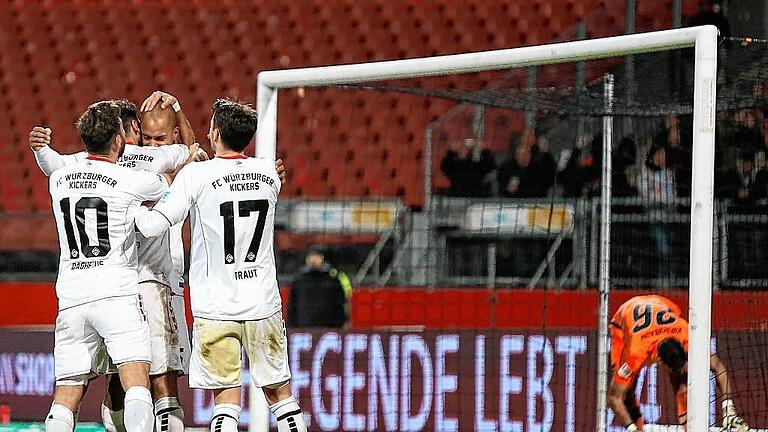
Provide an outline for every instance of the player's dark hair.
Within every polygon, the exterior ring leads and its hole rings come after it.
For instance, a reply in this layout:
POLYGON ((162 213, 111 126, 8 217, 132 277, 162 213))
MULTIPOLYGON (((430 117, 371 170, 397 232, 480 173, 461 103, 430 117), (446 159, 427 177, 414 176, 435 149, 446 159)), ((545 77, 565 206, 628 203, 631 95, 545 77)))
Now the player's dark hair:
POLYGON ((257 112, 250 106, 232 99, 218 99, 213 105, 213 127, 220 131, 222 141, 226 147, 233 151, 240 152, 244 150, 253 138, 256 132, 257 126, 257 112))
POLYGON ((80 136, 88 152, 91 153, 104 154, 108 152, 113 139, 120 131, 120 109, 116 104, 111 101, 102 101, 92 104, 80 117, 76 123, 80 136))
POLYGON ((687 362, 687 353, 679 340, 672 338, 668 338, 659 343, 658 348, 658 355, 662 362, 673 371, 681 371, 687 362))
POLYGON ((118 107, 120 111, 120 117, 122 121, 123 125, 126 130, 134 120, 138 121, 137 106, 132 102, 128 100, 122 99, 118 99, 114 100, 110 100, 118 107))

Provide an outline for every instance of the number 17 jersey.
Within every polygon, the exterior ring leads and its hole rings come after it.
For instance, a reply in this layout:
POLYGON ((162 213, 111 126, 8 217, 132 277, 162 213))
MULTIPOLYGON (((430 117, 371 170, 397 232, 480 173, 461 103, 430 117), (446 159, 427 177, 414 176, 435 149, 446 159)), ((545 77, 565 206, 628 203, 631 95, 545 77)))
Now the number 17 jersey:
POLYGON ((215 320, 257 320, 266 318, 281 310, 274 255, 274 212, 281 185, 273 160, 238 156, 230 158, 217 157, 211 160, 188 165, 179 172, 168 192, 154 208, 174 225, 183 220, 189 210, 191 226, 190 292, 192 316, 215 320))

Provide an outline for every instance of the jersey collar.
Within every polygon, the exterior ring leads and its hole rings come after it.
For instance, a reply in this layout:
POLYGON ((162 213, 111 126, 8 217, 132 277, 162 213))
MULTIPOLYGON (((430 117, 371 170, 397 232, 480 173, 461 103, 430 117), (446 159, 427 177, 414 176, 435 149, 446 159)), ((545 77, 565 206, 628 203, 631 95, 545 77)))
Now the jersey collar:
POLYGON ((100 161, 110 163, 114 163, 112 160, 106 157, 91 155, 89 155, 85 158, 88 160, 100 161))
POLYGON ((216 156, 216 158, 227 159, 246 159, 249 157, 243 154, 237 154, 235 155, 230 155, 220 156, 216 156))
POLYGON ((136 145, 136 143, 134 141, 130 140, 126 140, 125 143, 127 145, 136 145))

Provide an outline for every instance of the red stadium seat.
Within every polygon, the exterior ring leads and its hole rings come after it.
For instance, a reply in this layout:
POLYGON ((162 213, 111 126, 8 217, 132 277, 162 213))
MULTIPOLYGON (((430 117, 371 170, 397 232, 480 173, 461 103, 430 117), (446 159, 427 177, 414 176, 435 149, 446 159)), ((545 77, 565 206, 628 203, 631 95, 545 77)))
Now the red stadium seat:
MULTIPOLYGON (((124 97, 140 103, 151 91, 161 88, 179 95, 200 141, 207 131, 212 100, 229 94, 254 103, 256 74, 259 70, 419 56, 531 44, 571 35, 575 21, 605 6, 605 0, 565 0, 557 4, 550 1, 470 0, 460 7, 446 1, 388 0, 354 1, 252 2, 208 0, 180 1, 53 1, 0 1, 0 108, 4 108, 0 136, 9 137, 0 154, 20 167, 10 177, 24 178, 24 184, 9 180, 0 185, 3 211, 48 211, 45 177, 37 175, 25 141, 30 126, 44 121, 55 129, 55 146, 63 152, 82 148, 73 125, 80 111, 98 99, 124 97)), ((286 155, 292 182, 284 188, 285 195, 323 199, 332 196, 401 196, 410 204, 419 205, 422 201, 424 126, 453 107, 450 101, 431 99, 425 109, 410 97, 388 94, 359 96, 357 92, 309 90, 300 98, 297 90, 280 91, 279 151, 286 155), (347 171, 342 176, 331 170, 324 180, 321 171, 342 164, 347 171)), ((646 30, 668 25, 669 0, 638 1, 638 26, 646 30)), ((603 9, 587 28, 591 36, 623 33, 623 6, 603 9)), ((505 149, 510 135, 519 129, 522 119, 510 117, 503 127, 493 121, 487 132, 487 144, 495 150, 505 149)), ((685 14, 696 13, 695 2, 683 2, 685 14)), ((558 78, 542 69, 541 84, 558 78)), ((463 125, 455 125, 450 136, 461 136, 463 125)), ((436 170, 435 184, 446 182, 436 170)))

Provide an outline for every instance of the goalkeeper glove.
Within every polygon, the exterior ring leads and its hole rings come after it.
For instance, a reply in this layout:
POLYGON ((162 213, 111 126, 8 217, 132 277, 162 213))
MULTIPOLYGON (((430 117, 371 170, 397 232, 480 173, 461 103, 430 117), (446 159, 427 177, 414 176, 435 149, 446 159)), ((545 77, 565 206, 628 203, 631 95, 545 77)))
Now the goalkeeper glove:
POLYGON ((639 430, 635 424, 634 423, 630 423, 630 424, 626 426, 626 432, 638 432, 639 430))
POLYGON ((732 399, 725 399, 722 403, 723 418, 722 427, 723 432, 747 432, 749 428, 745 421, 737 415, 732 399))

